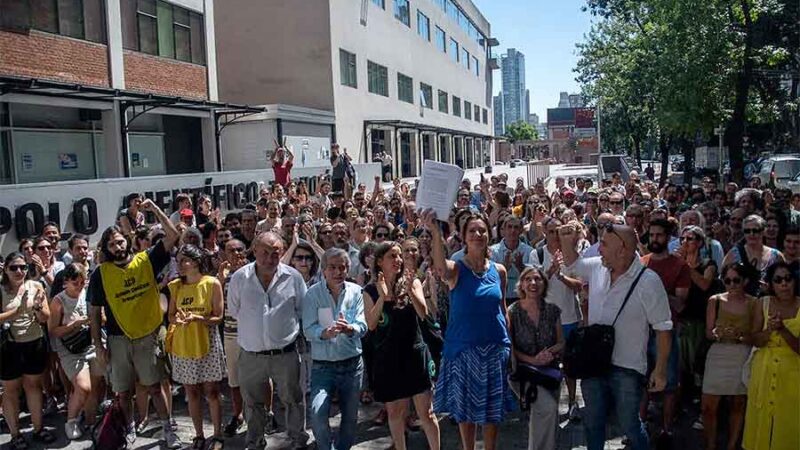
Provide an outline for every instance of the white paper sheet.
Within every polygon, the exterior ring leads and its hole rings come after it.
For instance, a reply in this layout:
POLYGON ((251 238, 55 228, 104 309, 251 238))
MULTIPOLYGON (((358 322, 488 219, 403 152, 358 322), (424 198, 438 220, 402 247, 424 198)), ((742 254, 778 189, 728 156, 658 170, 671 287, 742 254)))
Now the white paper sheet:
POLYGON ((464 175, 464 170, 457 166, 426 159, 423 165, 422 174, 416 195, 416 203, 418 210, 433 209, 438 220, 447 220, 456 198, 459 187, 464 175))
POLYGON ((327 328, 333 325, 334 323, 333 311, 332 308, 318 308, 318 320, 320 324, 323 328, 327 328))

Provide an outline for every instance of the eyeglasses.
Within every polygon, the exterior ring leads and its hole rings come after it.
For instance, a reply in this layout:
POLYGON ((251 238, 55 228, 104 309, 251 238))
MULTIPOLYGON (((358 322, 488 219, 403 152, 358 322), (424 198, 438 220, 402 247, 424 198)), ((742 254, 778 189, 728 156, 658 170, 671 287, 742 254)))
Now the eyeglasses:
POLYGON ((742 230, 745 235, 752 234, 758 234, 763 232, 765 230, 762 228, 746 228, 742 230))
POLYGON ((29 266, 25 265, 9 265, 7 269, 11 272, 27 272, 29 266))
POLYGON ((687 237, 682 237, 680 238, 680 242, 694 241, 698 241, 699 239, 693 236, 685 236, 687 237))
POLYGON ((292 257, 294 258, 292 259, 299 261, 307 261, 312 262, 314 259, 315 258, 311 255, 296 255, 292 257))
POLYGON ((734 284, 738 284, 742 282, 742 279, 738 277, 733 277, 735 278, 724 278, 723 280, 724 284, 729 285, 734 284))
POLYGON ((779 276, 775 276, 772 280, 773 284, 777 284, 788 283, 793 281, 792 275, 788 275, 783 277, 779 276))

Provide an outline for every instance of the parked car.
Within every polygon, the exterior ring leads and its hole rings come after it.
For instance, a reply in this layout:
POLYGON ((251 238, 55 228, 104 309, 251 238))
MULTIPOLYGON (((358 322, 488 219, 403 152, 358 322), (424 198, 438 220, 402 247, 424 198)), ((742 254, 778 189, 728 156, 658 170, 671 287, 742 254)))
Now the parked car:
POLYGON ((769 183, 771 176, 774 172, 776 183, 785 183, 796 178, 800 170, 800 156, 796 155, 780 155, 778 156, 771 156, 762 162, 758 175, 763 185, 769 183))

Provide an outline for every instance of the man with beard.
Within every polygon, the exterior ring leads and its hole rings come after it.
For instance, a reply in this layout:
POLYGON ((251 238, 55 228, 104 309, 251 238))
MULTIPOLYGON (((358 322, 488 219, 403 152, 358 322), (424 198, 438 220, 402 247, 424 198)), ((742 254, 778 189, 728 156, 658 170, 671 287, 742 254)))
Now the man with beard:
POLYGON ((675 215, 680 205, 680 200, 679 195, 678 186, 671 183, 668 183, 665 189, 664 200, 663 208, 665 206, 671 215, 675 215))
MULTIPOLYGON (((642 264, 657 273, 661 279, 668 296, 673 323, 679 331, 678 317, 685 307, 691 285, 691 270, 683 259, 669 252, 668 246, 673 230, 673 226, 671 222, 661 219, 650 221, 649 230, 649 241, 647 247, 650 253, 641 258, 642 264)), ((663 427, 659 439, 659 448, 668 448, 672 440, 672 428, 677 410, 678 397, 677 392, 680 376, 678 338, 677 333, 672 333, 672 343, 667 368, 667 382, 664 393, 663 427)), ((651 336, 648 350, 649 368, 653 368, 655 364, 656 350, 655 336, 651 336)), ((645 396, 640 413, 644 420, 647 410, 647 396, 645 396)))
POLYGON ((565 266, 563 270, 569 276, 575 276, 588 284, 588 308, 587 325, 600 324, 613 325, 616 337, 611 361, 612 367, 607 375, 582 380, 581 384, 585 407, 583 415, 588 450, 602 450, 605 446, 606 426, 611 416, 611 407, 615 409, 617 419, 633 450, 650 449, 646 427, 638 415, 638 408, 646 381, 647 365, 646 351, 649 329, 656 331, 658 357, 655 368, 650 374, 648 388, 652 393, 663 390, 666 385, 668 356, 670 352, 672 326, 667 295, 657 274, 643 266, 636 254, 637 242, 634 230, 627 226, 608 223, 600 237, 600 257, 579 257, 576 248, 581 235, 570 224, 562 226, 558 230, 565 266))
POLYGON ((147 387, 162 423, 167 448, 179 448, 181 444, 170 423, 165 394, 159 386, 164 373, 161 358, 156 357, 158 350, 158 331, 163 319, 163 312, 160 305, 157 275, 170 263, 170 252, 179 238, 179 233, 168 217, 150 199, 141 201, 140 210, 153 212, 165 233, 164 238, 147 251, 132 255, 127 238, 119 227, 113 226, 105 230, 100 240, 100 248, 104 256, 104 261, 91 275, 87 297, 91 304, 91 336, 101 363, 108 365, 110 369, 110 382, 114 391, 119 397, 121 409, 128 423, 126 438, 130 446, 136 440, 136 434, 131 409, 132 393, 135 382, 147 387), (101 308, 105 310, 106 321, 105 330, 108 336, 107 344, 101 339, 102 317, 101 308))

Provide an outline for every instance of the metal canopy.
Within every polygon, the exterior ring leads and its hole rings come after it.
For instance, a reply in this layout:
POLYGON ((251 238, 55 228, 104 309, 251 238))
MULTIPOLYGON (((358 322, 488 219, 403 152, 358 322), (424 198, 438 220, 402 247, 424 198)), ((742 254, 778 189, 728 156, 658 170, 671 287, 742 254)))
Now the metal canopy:
POLYGON ((495 139, 495 137, 493 136, 445 128, 424 124, 401 120, 365 120, 365 126, 375 125, 386 126, 397 128, 408 128, 415 129, 419 131, 426 131, 441 134, 461 135, 467 137, 476 137, 484 139, 495 139))
POLYGON ((212 111, 223 110, 222 115, 233 112, 240 113, 254 113, 265 112, 267 108, 221 102, 216 102, 155 94, 100 87, 38 79, 8 76, 0 76, 0 95, 14 93, 85 100, 102 101, 119 101, 124 110, 132 107, 150 110, 159 107, 167 107, 198 111, 212 111))

